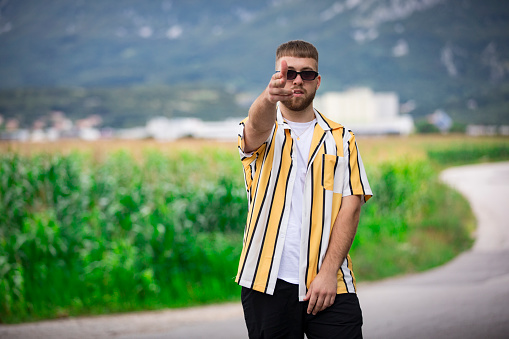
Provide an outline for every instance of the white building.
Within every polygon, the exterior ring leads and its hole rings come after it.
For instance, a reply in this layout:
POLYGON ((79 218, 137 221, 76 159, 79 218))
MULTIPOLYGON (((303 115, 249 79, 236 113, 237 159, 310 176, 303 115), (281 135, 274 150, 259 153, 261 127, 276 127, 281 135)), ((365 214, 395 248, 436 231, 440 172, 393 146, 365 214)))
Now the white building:
POLYGON ((333 120, 347 127, 352 130, 357 134, 398 134, 407 135, 411 133, 414 127, 412 118, 408 114, 402 115, 399 114, 399 99, 396 93, 392 92, 386 92, 374 93, 370 88, 355 88, 344 92, 328 92, 315 98, 314 106, 323 114, 333 120))
POLYGON ((199 138, 212 139, 222 141, 236 141, 238 136, 239 130, 239 124, 244 118, 230 118, 222 121, 210 122, 203 122, 201 128, 195 136, 199 138))
POLYGON ((174 140, 176 139, 195 135, 197 130, 201 129, 202 122, 200 119, 192 118, 187 118, 169 119, 165 117, 156 117, 148 121, 146 125, 146 132, 152 137, 158 140, 174 140))
POLYGON ((146 126, 146 131, 148 135, 158 140, 174 140, 179 138, 188 137, 219 140, 224 141, 233 141, 237 140, 239 125, 243 118, 231 118, 221 121, 207 122, 194 118, 183 118, 169 119, 165 117, 158 117, 150 120, 146 126))

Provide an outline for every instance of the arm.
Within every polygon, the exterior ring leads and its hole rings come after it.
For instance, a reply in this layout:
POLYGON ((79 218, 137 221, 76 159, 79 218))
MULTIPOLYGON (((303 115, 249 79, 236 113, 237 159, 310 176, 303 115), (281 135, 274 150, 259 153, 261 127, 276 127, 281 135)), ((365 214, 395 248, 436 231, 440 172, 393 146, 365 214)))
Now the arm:
POLYGON ((289 99, 293 96, 293 91, 289 89, 285 89, 286 83, 286 78, 288 67, 286 61, 281 60, 281 71, 273 75, 267 87, 252 105, 249 111, 249 118, 246 122, 244 133, 244 151, 248 153, 258 149, 266 140, 269 136, 276 120, 276 106, 278 101, 284 101, 289 99))
POLYGON ((307 313, 315 315, 333 304, 337 293, 337 274, 352 245, 357 229, 359 219, 361 204, 361 197, 357 195, 352 195, 342 198, 341 207, 335 220, 328 247, 323 263, 317 275, 310 285, 308 292, 303 300, 309 300, 307 313))

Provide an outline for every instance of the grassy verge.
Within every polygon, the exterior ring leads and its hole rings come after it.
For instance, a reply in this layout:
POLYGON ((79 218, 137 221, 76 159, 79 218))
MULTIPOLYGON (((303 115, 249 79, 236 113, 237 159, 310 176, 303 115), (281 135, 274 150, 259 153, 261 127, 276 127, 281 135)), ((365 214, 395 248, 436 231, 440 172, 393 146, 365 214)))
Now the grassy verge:
POLYGON ((473 139, 453 139, 448 142, 430 140, 426 143, 421 142, 411 147, 418 152, 407 157, 401 156, 396 160, 381 162, 368 174, 375 198, 368 202, 363 208, 359 228, 351 252, 358 280, 374 280, 406 273, 422 271, 445 263, 473 245, 472 233, 476 226, 476 220, 466 199, 457 192, 438 180, 439 172, 449 166, 495 161, 509 160, 509 144, 507 138, 473 139), (423 149, 425 156, 419 154, 423 149))
POLYGON ((359 228, 351 251, 351 255, 355 265, 355 271, 359 281, 379 279, 405 273, 422 271, 443 264, 471 246, 473 240, 470 235, 475 226, 475 220, 468 204, 464 198, 438 180, 436 171, 431 164, 423 161, 410 162, 388 163, 380 165, 370 176, 374 197, 363 208, 359 228))

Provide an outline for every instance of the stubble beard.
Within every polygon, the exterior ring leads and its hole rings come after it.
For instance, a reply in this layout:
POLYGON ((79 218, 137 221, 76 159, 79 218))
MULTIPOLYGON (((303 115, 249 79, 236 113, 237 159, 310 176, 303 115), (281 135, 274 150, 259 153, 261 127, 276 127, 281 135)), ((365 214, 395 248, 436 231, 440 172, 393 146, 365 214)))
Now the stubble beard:
POLYGON ((303 111, 308 108, 312 104, 315 97, 316 91, 311 92, 308 96, 295 98, 297 97, 295 97, 289 100, 280 103, 283 105, 288 109, 296 112, 303 111))

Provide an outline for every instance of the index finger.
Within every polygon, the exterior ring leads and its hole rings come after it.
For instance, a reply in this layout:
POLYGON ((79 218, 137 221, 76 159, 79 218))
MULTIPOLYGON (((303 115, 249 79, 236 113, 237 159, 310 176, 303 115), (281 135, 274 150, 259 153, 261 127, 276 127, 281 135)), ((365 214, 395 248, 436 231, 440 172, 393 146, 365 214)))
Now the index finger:
POLYGON ((287 78, 288 66, 286 61, 285 60, 281 60, 281 65, 280 63, 281 69, 280 71, 282 75, 282 79, 285 81, 282 83, 286 83, 287 78))
POLYGON ((313 311, 315 307, 317 300, 318 299, 312 298, 309 301, 309 302, 307 310, 307 314, 311 314, 313 311))

